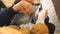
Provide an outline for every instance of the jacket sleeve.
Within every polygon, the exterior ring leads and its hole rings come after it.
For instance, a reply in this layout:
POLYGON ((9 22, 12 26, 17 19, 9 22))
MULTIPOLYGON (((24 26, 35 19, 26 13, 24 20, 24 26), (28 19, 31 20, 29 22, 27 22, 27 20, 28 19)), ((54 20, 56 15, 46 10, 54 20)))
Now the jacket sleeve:
POLYGON ((11 7, 10 8, 6 8, 0 11, 0 26, 9 25, 11 21, 11 20, 16 13, 14 11, 11 7))
POLYGON ((2 1, 0 1, 0 7, 5 8, 6 7, 2 1))

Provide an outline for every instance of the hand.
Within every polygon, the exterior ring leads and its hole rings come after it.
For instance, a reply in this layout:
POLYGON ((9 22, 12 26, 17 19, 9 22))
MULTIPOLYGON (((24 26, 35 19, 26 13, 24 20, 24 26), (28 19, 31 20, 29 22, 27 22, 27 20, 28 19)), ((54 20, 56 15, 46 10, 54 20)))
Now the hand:
POLYGON ((30 3, 33 3, 34 0, 24 0, 22 1, 26 1, 30 3))
POLYGON ((16 11, 20 11, 25 14, 31 14, 32 13, 34 9, 32 5, 33 4, 31 4, 26 1, 22 1, 18 2, 15 6, 14 4, 13 9, 16 11))

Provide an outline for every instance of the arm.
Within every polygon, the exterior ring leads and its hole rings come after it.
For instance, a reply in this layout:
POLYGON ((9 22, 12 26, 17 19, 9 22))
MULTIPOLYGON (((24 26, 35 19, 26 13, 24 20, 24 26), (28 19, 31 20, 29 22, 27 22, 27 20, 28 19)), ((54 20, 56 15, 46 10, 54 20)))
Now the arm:
POLYGON ((33 8, 32 4, 29 3, 25 1, 21 1, 19 2, 15 5, 13 7, 2 9, 4 10, 0 11, 0 26, 7 25, 9 25, 11 21, 10 21, 13 17, 18 11, 22 11, 20 12, 24 14, 24 15, 28 14, 32 14, 33 10, 33 8))
POLYGON ((0 0, 0 7, 5 8, 6 7, 2 1, 0 0))
POLYGON ((7 25, 9 25, 11 21, 11 20, 16 13, 15 11, 14 13, 14 9, 13 11, 12 7, 8 8, 6 8, 1 11, 0 12, 0 26, 7 25))

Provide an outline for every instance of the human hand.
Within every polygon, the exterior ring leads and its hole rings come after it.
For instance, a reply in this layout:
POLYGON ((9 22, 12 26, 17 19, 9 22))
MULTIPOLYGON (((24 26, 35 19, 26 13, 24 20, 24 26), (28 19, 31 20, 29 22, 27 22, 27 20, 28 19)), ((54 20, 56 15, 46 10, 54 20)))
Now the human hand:
POLYGON ((18 2, 15 6, 14 4, 13 8, 16 12, 17 11, 21 11, 21 13, 25 14, 29 14, 33 13, 34 9, 32 5, 33 4, 31 4, 26 1, 22 1, 18 2))

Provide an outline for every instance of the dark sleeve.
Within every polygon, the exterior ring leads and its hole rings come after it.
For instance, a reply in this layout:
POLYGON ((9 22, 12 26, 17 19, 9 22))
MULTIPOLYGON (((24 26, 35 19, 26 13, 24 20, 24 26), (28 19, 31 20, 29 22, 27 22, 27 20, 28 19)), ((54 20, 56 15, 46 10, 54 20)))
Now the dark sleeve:
POLYGON ((0 7, 5 8, 6 7, 2 1, 0 1, 0 7))
POLYGON ((11 20, 16 13, 14 11, 11 7, 10 8, 6 8, 0 11, 0 26, 9 25, 11 21, 11 20))

